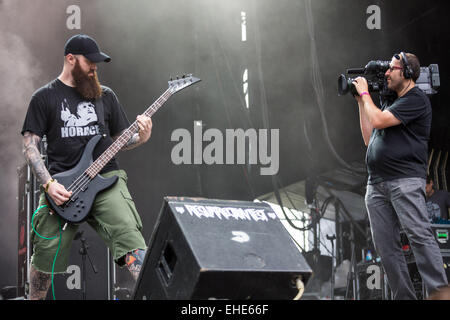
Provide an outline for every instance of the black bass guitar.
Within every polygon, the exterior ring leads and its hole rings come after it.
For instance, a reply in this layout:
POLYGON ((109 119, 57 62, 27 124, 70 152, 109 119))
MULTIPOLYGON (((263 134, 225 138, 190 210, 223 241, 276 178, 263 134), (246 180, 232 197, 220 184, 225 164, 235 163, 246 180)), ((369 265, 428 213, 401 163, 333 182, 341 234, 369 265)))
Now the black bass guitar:
MULTIPOLYGON (((138 125, 136 121, 127 129, 94 161, 92 156, 94 148, 102 137, 101 135, 97 135, 90 139, 83 152, 81 159, 75 167, 66 171, 52 176, 69 191, 73 191, 70 199, 60 206, 56 205, 52 198, 46 193, 47 201, 51 209, 67 222, 78 223, 84 221, 87 217, 98 193, 114 185, 117 181, 119 177, 104 178, 98 174, 101 170, 129 140, 134 134, 138 132, 138 125)), ((202 80, 191 75, 187 75, 175 80, 168 81, 169 85, 167 90, 143 113, 150 117, 175 93, 202 80)))

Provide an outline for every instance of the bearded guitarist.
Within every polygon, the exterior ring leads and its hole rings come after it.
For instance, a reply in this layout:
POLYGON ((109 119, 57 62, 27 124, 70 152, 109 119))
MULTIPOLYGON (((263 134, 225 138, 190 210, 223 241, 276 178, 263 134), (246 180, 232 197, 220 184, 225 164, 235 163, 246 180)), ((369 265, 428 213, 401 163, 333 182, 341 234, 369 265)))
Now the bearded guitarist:
MULTIPOLYGON (((100 85, 97 75, 97 63, 111 61, 110 57, 101 51, 95 40, 88 36, 79 34, 72 37, 65 44, 64 63, 62 72, 57 78, 36 91, 31 99, 22 130, 24 156, 41 185, 40 209, 33 217, 33 226, 35 230, 31 237, 33 252, 30 269, 30 287, 29 298, 33 300, 46 298, 53 274, 66 272, 71 244, 79 224, 69 223, 62 233, 60 217, 50 211, 46 199, 46 193, 58 206, 68 201, 72 193, 51 176, 73 168, 79 160, 87 143, 93 136, 101 134, 103 138, 99 141, 93 153, 94 161, 130 124, 115 94, 110 88, 100 85), (42 160, 38 145, 44 135, 47 137, 48 170, 42 160)), ((127 187, 127 176, 124 170, 120 170, 117 162, 114 157, 99 173, 103 177, 117 176, 118 180, 112 187, 98 194, 86 220, 104 241, 111 251, 115 262, 122 267, 126 265, 136 280, 140 271, 147 247, 141 232, 142 222, 127 187)), ((144 143, 150 138, 152 127, 151 117, 141 115, 136 118, 139 130, 126 144, 123 149, 132 149, 144 143)))

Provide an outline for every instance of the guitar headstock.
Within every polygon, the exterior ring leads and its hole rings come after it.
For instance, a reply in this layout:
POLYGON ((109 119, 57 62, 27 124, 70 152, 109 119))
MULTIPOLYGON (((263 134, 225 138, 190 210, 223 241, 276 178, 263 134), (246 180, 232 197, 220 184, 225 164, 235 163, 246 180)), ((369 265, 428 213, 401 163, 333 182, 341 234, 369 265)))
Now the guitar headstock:
POLYGON ((172 94, 182 90, 183 89, 200 81, 202 80, 200 79, 195 77, 190 74, 186 75, 184 75, 180 78, 181 77, 177 77, 176 81, 171 79, 168 83, 169 87, 171 90, 172 94))

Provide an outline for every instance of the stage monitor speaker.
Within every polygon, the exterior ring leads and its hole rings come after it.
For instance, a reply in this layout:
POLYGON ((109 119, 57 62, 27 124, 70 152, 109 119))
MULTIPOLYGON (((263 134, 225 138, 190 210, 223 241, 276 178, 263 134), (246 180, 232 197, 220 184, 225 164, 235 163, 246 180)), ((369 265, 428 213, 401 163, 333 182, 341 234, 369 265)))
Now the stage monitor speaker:
POLYGON ((133 299, 174 300, 185 299, 293 299, 298 292, 294 281, 300 276, 305 286, 312 272, 308 264, 271 207, 264 203, 173 197, 166 197, 148 244, 148 248, 141 272, 133 292, 133 299))

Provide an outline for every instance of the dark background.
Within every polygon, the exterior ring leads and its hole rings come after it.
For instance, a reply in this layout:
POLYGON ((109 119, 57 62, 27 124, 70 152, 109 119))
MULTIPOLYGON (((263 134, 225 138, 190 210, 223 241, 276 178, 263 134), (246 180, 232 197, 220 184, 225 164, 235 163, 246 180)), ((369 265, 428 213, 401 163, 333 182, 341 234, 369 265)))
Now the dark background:
POLYGON ((336 154, 345 162, 364 161, 365 149, 360 132, 357 105, 350 95, 338 97, 337 92, 337 77, 348 68, 364 67, 369 60, 390 60, 393 54, 402 51, 416 53, 423 67, 435 62, 439 65, 441 86, 439 94, 432 96, 433 120, 430 149, 449 150, 449 88, 450 72, 449 57, 449 6, 446 1, 394 1, 340 0, 289 1, 285 0, 221 1, 195 0, 190 1, 136 0, 129 2, 114 0, 97 0, 88 2, 52 0, 2 0, 0 4, 0 34, 1 124, 0 182, 2 216, 0 226, 0 287, 16 284, 17 252, 17 167, 23 163, 20 131, 31 94, 37 89, 58 76, 62 69, 64 42, 75 33, 91 34, 112 58, 110 64, 99 64, 100 81, 115 91, 131 121, 166 90, 168 78, 190 72, 202 79, 200 83, 173 96, 153 118, 153 133, 148 143, 135 150, 120 153, 120 165, 128 172, 130 189, 144 224, 144 238, 149 238, 165 195, 199 196, 208 198, 250 200, 273 190, 272 176, 260 176, 260 165, 174 165, 171 160, 171 151, 175 144, 170 138, 174 129, 185 128, 193 133, 194 120, 202 120, 204 129, 217 128, 224 134, 226 129, 280 129, 280 163, 278 175, 283 186, 301 180, 312 172, 318 173, 343 166, 336 154), (81 7, 81 30, 67 30, 67 7, 73 3, 81 7), (373 3, 381 7, 381 30, 368 30, 366 8, 373 3), (249 74, 249 110, 245 107, 241 76, 247 67, 249 74), (245 11, 247 19, 247 42, 241 42, 241 11, 245 11))

